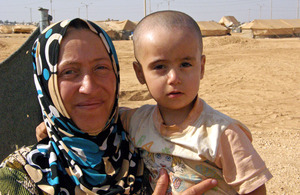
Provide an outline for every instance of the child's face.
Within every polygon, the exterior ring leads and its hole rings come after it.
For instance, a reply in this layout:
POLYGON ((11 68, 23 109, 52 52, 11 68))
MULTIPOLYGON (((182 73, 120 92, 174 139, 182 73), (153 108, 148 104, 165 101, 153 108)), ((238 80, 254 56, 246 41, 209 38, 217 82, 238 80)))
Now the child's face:
POLYGON ((162 28, 158 30, 151 30, 147 32, 141 37, 136 55, 141 66, 137 63, 134 63, 134 67, 138 78, 142 84, 146 83, 150 93, 157 103, 160 109, 167 109, 176 110, 190 107, 198 92, 200 84, 200 81, 203 77, 205 60, 205 56, 202 56, 199 39, 195 34, 190 32, 186 29, 181 29, 167 30, 162 28))

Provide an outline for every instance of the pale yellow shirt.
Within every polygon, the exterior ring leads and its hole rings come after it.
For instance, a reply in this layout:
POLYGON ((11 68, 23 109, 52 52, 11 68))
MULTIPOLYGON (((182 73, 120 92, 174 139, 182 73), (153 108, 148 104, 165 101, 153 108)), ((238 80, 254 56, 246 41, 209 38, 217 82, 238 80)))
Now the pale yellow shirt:
POLYGON ((121 119, 125 129, 128 129, 129 135, 136 147, 142 149, 142 156, 145 164, 152 174, 150 181, 154 188, 159 173, 159 169, 163 167, 169 172, 171 184, 169 191, 176 194, 206 178, 216 178, 218 181, 218 187, 204 194, 236 194, 237 191, 240 194, 249 193, 262 185, 269 180, 272 176, 265 164, 254 148, 251 143, 252 139, 250 131, 241 123, 213 109, 202 100, 198 99, 195 103, 194 107, 183 123, 179 125, 168 126, 164 125, 162 118, 157 107, 153 105, 145 105, 140 108, 132 110, 121 111, 121 119))

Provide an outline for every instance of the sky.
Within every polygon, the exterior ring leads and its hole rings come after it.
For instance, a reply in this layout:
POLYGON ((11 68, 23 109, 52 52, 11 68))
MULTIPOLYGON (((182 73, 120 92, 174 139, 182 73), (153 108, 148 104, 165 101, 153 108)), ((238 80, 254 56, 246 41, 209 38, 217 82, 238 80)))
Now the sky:
POLYGON ((106 19, 139 21, 145 16, 145 8, 146 10, 146 15, 153 12, 161 10, 176 10, 184 12, 191 16, 197 21, 218 21, 224 16, 234 16, 239 22, 248 22, 257 19, 294 19, 299 18, 299 0, 146 0, 146 7, 145 0, 0 0, 0 20, 4 21, 29 22, 39 22, 41 18, 39 8, 49 9, 48 13, 53 16, 53 22, 76 17, 87 19, 94 21, 107 20, 106 19))

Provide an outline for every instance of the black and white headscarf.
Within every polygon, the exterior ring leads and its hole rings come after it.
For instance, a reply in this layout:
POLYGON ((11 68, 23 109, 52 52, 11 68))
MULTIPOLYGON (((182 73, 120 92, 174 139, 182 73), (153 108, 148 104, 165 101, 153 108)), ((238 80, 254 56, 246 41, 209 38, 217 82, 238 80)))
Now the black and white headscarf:
POLYGON ((44 120, 46 124, 49 137, 36 144, 32 150, 27 156, 28 163, 25 168, 29 175, 41 190, 50 194, 132 194, 139 191, 142 183, 143 165, 137 152, 134 147, 128 140, 127 135, 118 119, 118 109, 119 73, 119 67, 116 52, 111 40, 105 32, 93 22, 77 19, 62 21, 52 25, 45 29, 34 43, 32 51, 34 72, 34 80, 44 120), (70 118, 63 104, 58 90, 57 75, 57 66, 60 44, 71 22, 84 22, 89 30, 97 34, 104 44, 111 59, 116 78, 116 90, 114 107, 103 131, 96 136, 91 136, 81 131, 70 118))

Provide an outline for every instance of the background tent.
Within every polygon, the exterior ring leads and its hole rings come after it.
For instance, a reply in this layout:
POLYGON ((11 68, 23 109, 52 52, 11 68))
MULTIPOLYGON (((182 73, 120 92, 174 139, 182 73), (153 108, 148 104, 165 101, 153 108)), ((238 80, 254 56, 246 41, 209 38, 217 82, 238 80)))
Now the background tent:
POLYGON ((137 24, 129 20, 119 21, 115 21, 111 20, 113 21, 95 21, 96 25, 97 24, 104 29, 113 40, 120 39, 129 39, 129 35, 133 32, 137 24))
POLYGON ((254 37, 260 36, 261 37, 279 37, 294 36, 294 33, 293 26, 282 20, 278 19, 275 19, 271 20, 254 20, 251 22, 244 25, 242 25, 242 32, 250 34, 254 37))
POLYGON ((136 25, 135 23, 129 20, 126 20, 122 21, 110 21, 106 22, 109 27, 114 30, 119 31, 131 31, 131 32, 135 30, 136 25))
POLYGON ((13 25, 0 25, 0 33, 7 34, 13 33, 13 25))
POLYGON ((130 35, 132 34, 137 24, 129 20, 125 20, 123 21, 109 21, 106 23, 109 27, 117 32, 118 32, 120 39, 124 40, 128 40, 130 35))
POLYGON ((300 19, 281 19, 282 22, 283 20, 283 22, 288 24, 289 25, 293 28, 293 32, 295 36, 300 36, 300 19))
POLYGON ((102 21, 92 21, 101 27, 102 29, 106 31, 106 32, 112 40, 120 39, 120 38, 117 31, 112 29, 107 23, 108 22, 102 21))
POLYGON ((239 26, 239 22, 237 20, 234 16, 224 16, 220 19, 219 24, 220 24, 226 27, 235 27, 239 26))
POLYGON ((15 25, 13 28, 13 33, 26 33, 30 34, 35 31, 37 27, 34 25, 15 25))
POLYGON ((34 25, 23 25, 17 24, 19 25, 0 25, 0 33, 6 34, 17 33, 25 33, 30 34, 35 31, 37 27, 34 25))
POLYGON ((0 64, 0 133, 0 161, 14 150, 17 143, 20 147, 24 145, 31 145, 36 143, 35 133, 35 129, 42 119, 41 113, 37 98, 36 90, 33 81, 33 68, 31 54, 31 48, 33 43, 40 33, 39 27, 37 28, 22 46, 8 58, 0 64))
POLYGON ((228 35, 230 33, 230 29, 228 29, 225 27, 221 25, 216 22, 212 21, 200 21, 196 23, 199 25, 199 26, 201 30, 202 35, 205 36, 217 36, 228 35))

